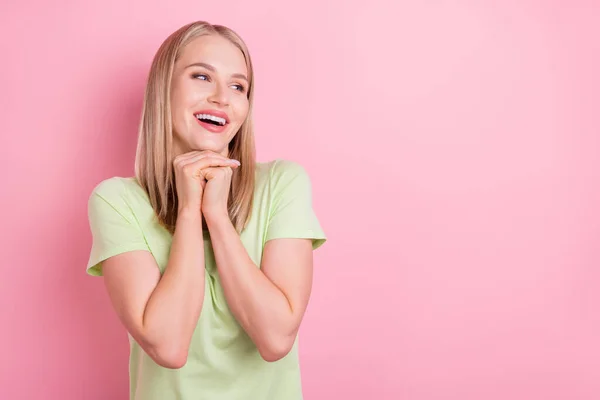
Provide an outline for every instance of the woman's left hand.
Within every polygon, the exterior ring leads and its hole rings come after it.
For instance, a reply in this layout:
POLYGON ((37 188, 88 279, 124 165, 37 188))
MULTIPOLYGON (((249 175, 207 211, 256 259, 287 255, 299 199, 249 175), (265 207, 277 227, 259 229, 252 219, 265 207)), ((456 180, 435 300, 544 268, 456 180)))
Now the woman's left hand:
POLYGON ((205 218, 228 217, 228 199, 233 172, 232 167, 211 167, 203 170, 202 172, 206 180, 206 184, 203 191, 201 210, 205 218))

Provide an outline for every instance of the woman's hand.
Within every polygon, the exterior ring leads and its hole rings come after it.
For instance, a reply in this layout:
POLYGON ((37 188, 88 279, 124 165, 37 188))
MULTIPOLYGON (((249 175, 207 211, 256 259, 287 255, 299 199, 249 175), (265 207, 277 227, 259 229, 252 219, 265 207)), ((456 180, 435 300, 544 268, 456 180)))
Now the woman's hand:
MULTIPOLYGON (((219 154, 209 151, 192 151, 178 156, 173 160, 178 200, 178 211, 189 210, 191 211, 204 212, 203 201, 203 193, 208 180, 207 173, 211 177, 215 176, 213 169, 230 171, 229 174, 231 177, 232 168, 237 168, 240 162, 226 158, 219 154)), ((225 209, 227 200, 225 198, 225 209)))
POLYGON ((211 219, 223 217, 228 217, 228 200, 233 172, 233 167, 229 166, 220 166, 216 167, 208 167, 202 171, 206 180, 206 184, 204 190, 202 202, 202 213, 206 219, 211 219))

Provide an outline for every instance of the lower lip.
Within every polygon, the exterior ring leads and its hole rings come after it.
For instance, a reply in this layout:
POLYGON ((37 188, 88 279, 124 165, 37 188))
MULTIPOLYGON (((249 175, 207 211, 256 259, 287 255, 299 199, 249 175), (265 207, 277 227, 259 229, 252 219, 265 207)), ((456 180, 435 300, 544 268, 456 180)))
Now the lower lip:
POLYGON ((211 132, 216 133, 222 133, 227 125, 226 123, 224 126, 209 124, 211 123, 206 123, 197 119, 196 119, 201 126, 205 129, 211 132))

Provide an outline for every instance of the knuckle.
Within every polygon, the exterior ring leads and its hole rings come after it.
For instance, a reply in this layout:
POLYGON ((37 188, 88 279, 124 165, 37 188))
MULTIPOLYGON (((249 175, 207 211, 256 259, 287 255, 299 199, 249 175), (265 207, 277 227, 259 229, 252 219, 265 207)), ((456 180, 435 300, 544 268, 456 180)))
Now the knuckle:
POLYGON ((182 172, 184 172, 186 174, 191 174, 193 171, 193 164, 186 164, 181 167, 182 172))

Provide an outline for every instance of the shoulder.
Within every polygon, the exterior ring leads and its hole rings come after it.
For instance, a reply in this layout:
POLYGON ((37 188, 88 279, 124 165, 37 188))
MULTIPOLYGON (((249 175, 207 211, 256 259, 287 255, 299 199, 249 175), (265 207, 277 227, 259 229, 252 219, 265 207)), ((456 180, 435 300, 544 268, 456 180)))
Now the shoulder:
POLYGON ((91 193, 92 196, 98 196, 109 199, 126 196, 129 193, 136 190, 136 186, 139 187, 138 183, 134 177, 126 177, 114 176, 100 181, 93 189, 91 193))
POLYGON ((101 181, 93 188, 89 198, 90 205, 96 202, 100 201, 108 203, 114 207, 124 206, 129 205, 137 199, 140 195, 144 195, 143 190, 134 177, 123 177, 115 176, 101 181))
POLYGON ((306 168, 298 162, 287 159, 274 159, 274 160, 257 165, 258 180, 261 181, 268 193, 276 198, 282 197, 299 197, 310 196, 312 190, 310 178, 306 168))
POLYGON ((97 195, 102 196, 111 197, 116 194, 122 194, 124 190, 124 182, 122 182, 128 178, 118 177, 113 177, 102 180, 93 188, 91 195, 97 195))
POLYGON ((287 159, 275 159, 265 163, 261 163, 257 169, 261 169, 263 174, 266 175, 271 184, 278 185, 287 182, 298 180, 303 180, 307 181, 310 179, 306 168, 298 162, 287 159))

